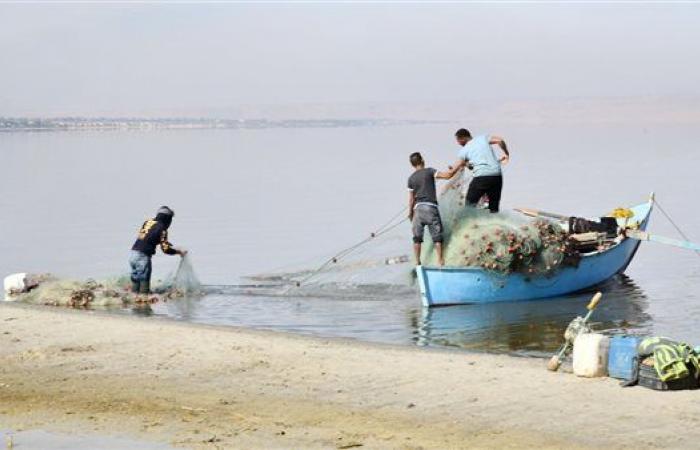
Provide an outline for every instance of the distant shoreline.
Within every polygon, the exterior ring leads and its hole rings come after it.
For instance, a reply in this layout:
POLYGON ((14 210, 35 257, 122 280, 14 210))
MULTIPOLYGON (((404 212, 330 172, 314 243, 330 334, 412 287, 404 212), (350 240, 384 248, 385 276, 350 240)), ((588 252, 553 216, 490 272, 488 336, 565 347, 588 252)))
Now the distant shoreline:
POLYGON ((47 131, 112 131, 189 130, 230 129, 308 128, 330 128, 375 127, 417 125, 444 123, 443 121, 378 119, 301 119, 279 120, 257 119, 221 119, 159 118, 89 118, 77 117, 40 119, 32 118, 6 118, 0 117, 0 132, 47 131))
POLYGON ((117 432, 141 439, 195 449, 233 448, 585 448, 667 447, 673 435, 673 447, 690 448, 700 439, 696 418, 700 411, 695 391, 660 393, 640 388, 621 388, 613 379, 581 379, 569 374, 547 372, 542 360, 366 343, 346 339, 309 337, 283 333, 118 316, 83 311, 0 304, 0 428, 107 434, 117 432), (664 412, 654 416, 654 427, 642 426, 660 406, 664 412))
POLYGON ((627 124, 636 126, 665 125, 700 125, 700 96, 623 96, 619 97, 587 97, 528 99, 503 98, 489 101, 464 99, 410 102, 304 103, 284 105, 244 105, 228 108, 182 110, 114 111, 34 111, 25 109, 0 111, 0 131, 89 130, 218 129, 321 128, 394 126, 401 125, 458 124, 487 124, 500 128, 505 124, 530 126, 581 125, 612 125, 627 124))

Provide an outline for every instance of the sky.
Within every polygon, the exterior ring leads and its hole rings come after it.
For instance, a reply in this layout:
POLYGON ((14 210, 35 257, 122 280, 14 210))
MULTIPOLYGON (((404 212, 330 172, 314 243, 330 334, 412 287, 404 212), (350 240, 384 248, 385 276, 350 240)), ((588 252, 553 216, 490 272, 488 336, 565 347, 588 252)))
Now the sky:
POLYGON ((52 3, 0 3, 0 116, 24 115, 177 113, 182 114, 232 110, 243 105, 269 105, 475 101, 646 96, 700 96, 700 4, 562 4, 346 3, 186 4, 52 3))

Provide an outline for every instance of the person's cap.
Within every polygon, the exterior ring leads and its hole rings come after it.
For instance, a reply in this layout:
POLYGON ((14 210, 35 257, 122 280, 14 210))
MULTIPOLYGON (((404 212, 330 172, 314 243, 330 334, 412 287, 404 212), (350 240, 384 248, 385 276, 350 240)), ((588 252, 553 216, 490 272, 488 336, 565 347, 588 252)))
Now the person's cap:
POLYGON ((157 214, 163 214, 171 216, 174 216, 174 211, 170 208, 166 206, 163 206, 158 209, 157 214))

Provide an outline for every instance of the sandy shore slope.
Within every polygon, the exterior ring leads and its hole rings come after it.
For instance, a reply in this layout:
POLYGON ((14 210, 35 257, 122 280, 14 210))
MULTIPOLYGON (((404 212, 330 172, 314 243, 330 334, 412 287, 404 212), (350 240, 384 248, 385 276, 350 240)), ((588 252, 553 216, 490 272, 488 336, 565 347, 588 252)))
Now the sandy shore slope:
POLYGON ((368 344, 345 340, 312 338, 269 332, 187 325, 163 320, 107 316, 99 313, 2 305, 0 309, 0 428, 125 434, 144 439, 190 448, 416 448, 591 447, 694 448, 700 440, 700 392, 659 393, 640 388, 622 389, 611 379, 580 380, 572 375, 547 373, 541 360, 368 344))

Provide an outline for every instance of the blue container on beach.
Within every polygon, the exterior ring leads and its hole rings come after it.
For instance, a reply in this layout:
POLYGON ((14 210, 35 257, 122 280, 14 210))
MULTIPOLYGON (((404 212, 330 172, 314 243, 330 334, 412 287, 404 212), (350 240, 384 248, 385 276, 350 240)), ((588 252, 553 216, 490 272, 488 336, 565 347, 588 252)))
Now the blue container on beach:
POLYGON ((610 339, 608 366, 608 373, 610 377, 627 380, 632 378, 635 366, 638 362, 637 357, 637 347, 641 339, 633 336, 615 336, 610 339))

